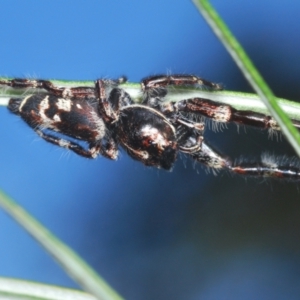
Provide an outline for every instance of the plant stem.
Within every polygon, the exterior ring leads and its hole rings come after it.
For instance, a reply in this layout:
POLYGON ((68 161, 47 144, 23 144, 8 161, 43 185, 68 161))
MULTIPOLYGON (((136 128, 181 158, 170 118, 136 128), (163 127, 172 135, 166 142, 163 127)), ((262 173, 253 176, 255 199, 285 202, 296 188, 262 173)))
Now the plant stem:
POLYGON ((271 90, 261 76, 249 58, 246 53, 217 13, 207 0, 193 0, 194 3, 198 8, 202 15, 210 26, 213 31, 223 44, 238 66, 243 73, 245 77, 260 97, 274 118, 280 126, 282 131, 298 155, 300 157, 300 134, 297 129, 293 126, 291 121, 288 117, 282 110, 277 102, 275 97, 271 90))

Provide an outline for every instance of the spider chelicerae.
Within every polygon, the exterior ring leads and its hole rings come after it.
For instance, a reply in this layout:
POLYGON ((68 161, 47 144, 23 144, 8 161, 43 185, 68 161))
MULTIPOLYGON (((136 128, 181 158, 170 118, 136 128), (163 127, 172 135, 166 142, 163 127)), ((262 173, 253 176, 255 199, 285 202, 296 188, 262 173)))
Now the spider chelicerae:
MULTIPOLYGON (((207 167, 215 169, 226 169, 238 174, 247 175, 293 179, 300 179, 300 165, 297 160, 264 155, 259 161, 249 161, 245 160, 233 161, 227 157, 220 154, 207 144, 204 138, 205 124, 196 120, 195 115, 202 116, 217 122, 233 122, 240 124, 275 130, 281 130, 273 117, 251 111, 244 111, 238 110, 228 105, 202 98, 183 99, 176 102, 166 102, 163 98, 167 95, 169 86, 204 86, 212 90, 221 90, 223 86, 192 75, 160 75, 147 77, 141 81, 141 90, 143 94, 142 104, 136 104, 122 86, 126 81, 125 76, 115 80, 102 79, 96 80, 94 87, 63 87, 55 86, 51 81, 23 79, 0 80, 0 85, 8 86, 14 88, 27 88, 42 89, 46 92, 29 94, 19 98, 11 98, 8 105, 8 109, 15 114, 19 115, 38 135, 48 142, 70 150, 82 156, 89 158, 95 158, 100 155, 114 160, 118 158, 119 145, 125 149, 130 156, 146 165, 169 170, 173 167, 179 152, 184 153, 207 167), (78 141, 85 141, 88 146, 84 147, 78 141), (58 131, 63 137, 52 134, 58 131)), ((300 129, 300 121, 293 120, 295 126, 300 129)))

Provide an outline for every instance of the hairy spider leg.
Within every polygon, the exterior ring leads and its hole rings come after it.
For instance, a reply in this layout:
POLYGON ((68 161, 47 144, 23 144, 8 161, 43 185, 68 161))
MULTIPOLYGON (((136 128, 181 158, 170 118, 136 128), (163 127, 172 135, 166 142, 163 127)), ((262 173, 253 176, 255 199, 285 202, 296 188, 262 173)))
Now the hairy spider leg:
POLYGON ((91 98, 95 96, 95 89, 92 87, 60 87, 56 86, 50 81, 45 80, 41 80, 21 79, 18 78, 10 80, 0 80, 0 85, 5 85, 14 88, 24 88, 43 89, 48 92, 58 97, 67 98, 91 98))
POLYGON ((104 146, 99 143, 90 143, 88 149, 84 149, 82 146, 75 142, 53 136, 54 135, 44 133, 41 129, 35 128, 34 131, 42 138, 46 141, 58 146, 65 148, 74 152, 77 154, 87 158, 94 159, 100 154, 105 157, 113 160, 117 159, 118 155, 118 150, 117 146, 113 140, 108 141, 104 146))
MULTIPOLYGON (((246 159, 233 162, 228 158, 224 158, 213 150, 204 142, 202 142, 201 148, 198 153, 191 155, 194 159, 211 168, 225 168, 234 173, 251 176, 264 177, 285 178, 287 179, 300 180, 300 167, 296 160, 267 155, 263 155, 261 159, 257 161, 250 161, 246 159)), ((194 113, 194 112, 218 122, 232 122, 258 128, 276 130, 280 130, 280 128, 275 120, 271 117, 263 114, 250 111, 239 111, 227 105, 205 99, 195 98, 197 99, 189 99, 171 103, 162 104, 162 113, 171 113, 169 111, 194 113)), ((300 129, 300 122, 296 120, 291 120, 296 128, 300 129)))
POLYGON ((201 149, 197 152, 189 155, 194 159, 207 167, 211 168, 215 170, 222 169, 226 169, 236 174, 247 176, 262 177, 264 178, 269 177, 281 179, 298 180, 300 179, 300 164, 298 159, 269 155, 264 153, 259 160, 255 159, 250 160, 248 159, 239 159, 233 162, 231 159, 218 153, 209 146, 204 142, 202 142, 201 149))
MULTIPOLYGON (((11 80, 0 80, 0 85, 5 85, 14 88, 26 88, 43 89, 55 96, 65 98, 82 98, 86 99, 95 97, 95 87, 59 87, 55 85, 50 81, 46 80, 36 80, 28 79, 16 78, 11 80)), ((118 79, 114 80, 101 80, 108 86, 116 86, 126 82, 127 78, 124 76, 118 79)))
MULTIPOLYGON (((112 107, 106 95, 107 82, 105 80, 99 79, 95 81, 95 91, 96 97, 98 100, 99 107, 99 111, 106 123, 110 124, 118 120, 118 111, 116 112, 112 107)), ((118 103, 118 110, 120 105, 118 103)))
POLYGON ((178 86, 187 86, 191 85, 192 86, 199 85, 207 87, 213 90, 221 90, 223 89, 222 85, 208 81, 208 80, 193 75, 175 74, 173 75, 164 75, 150 76, 142 80, 141 83, 142 90, 145 92, 155 92, 156 89, 161 89, 171 85, 178 86))
MULTIPOLYGON (((205 117, 217 122, 231 122, 242 125, 250 126, 263 129, 280 130, 280 128, 278 124, 273 117, 260 113, 249 111, 238 110, 229 105, 225 104, 202 98, 193 98, 189 99, 186 99, 175 102, 161 103, 161 109, 162 113, 167 114, 173 112, 180 112, 198 114, 205 117)), ((291 119, 292 122, 296 128, 300 129, 300 120, 291 119)))
MULTIPOLYGON (((280 127, 273 117, 260 113, 254 112, 249 110, 245 111, 236 109, 229 105, 202 98, 196 98, 186 99, 176 102, 163 103, 162 99, 167 93, 167 86, 172 85, 180 86, 193 85, 197 84, 206 86, 214 90, 222 90, 222 86, 219 84, 211 82, 193 75, 175 75, 166 76, 162 75, 148 77, 142 80, 141 85, 146 97, 144 101, 145 103, 162 111, 162 113, 167 114, 173 112, 182 112, 200 114, 200 115, 211 119, 217 122, 232 122, 243 125, 265 129, 280 130, 280 127)), ((300 129, 300 121, 292 118, 292 122, 296 128, 300 129)))
POLYGON ((98 155, 100 151, 100 147, 98 146, 93 147, 91 146, 87 149, 85 149, 77 143, 69 141, 65 139, 59 138, 53 135, 44 133, 41 129, 37 128, 33 128, 36 133, 43 139, 48 142, 53 144, 70 150, 76 153, 77 154, 87 158, 96 158, 98 155))
POLYGON ((176 135, 179 151, 188 154, 192 154, 197 152, 201 149, 202 145, 203 137, 203 133, 200 131, 196 130, 193 128, 188 128, 185 124, 184 126, 180 125, 176 127, 176 135))
POLYGON ((284 156, 275 156, 267 154, 263 154, 259 161, 255 160, 246 160, 240 159, 235 161, 229 168, 232 172, 242 175, 250 176, 263 177, 270 177, 283 179, 298 180, 300 179, 300 167, 299 160, 295 158, 288 158, 284 156))

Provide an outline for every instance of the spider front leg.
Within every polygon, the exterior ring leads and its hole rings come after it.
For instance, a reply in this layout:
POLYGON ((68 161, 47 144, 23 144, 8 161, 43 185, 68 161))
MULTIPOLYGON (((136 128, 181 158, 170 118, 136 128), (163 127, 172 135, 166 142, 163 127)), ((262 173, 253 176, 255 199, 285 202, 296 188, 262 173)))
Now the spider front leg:
MULTIPOLYGON (((229 105, 207 99, 201 98, 190 98, 192 99, 187 99, 176 102, 172 102, 166 103, 161 104, 161 111, 166 114, 171 113, 180 112, 198 114, 205 117, 217 122, 232 122, 243 125, 256 127, 257 128, 276 130, 281 130, 278 124, 273 117, 264 114, 251 111, 246 111, 238 110, 229 105)), ((300 121, 296 120, 291 120, 296 128, 300 129, 300 121)))
POLYGON ((163 75, 151 76, 146 78, 142 80, 141 85, 143 92, 151 93, 160 90, 163 94, 162 90, 168 86, 172 85, 175 86, 204 86, 209 88, 213 90, 221 90, 224 88, 220 84, 214 83, 199 77, 193 75, 175 74, 173 75, 163 75))
POLYGON ((224 88, 220 84, 214 83, 193 75, 187 75, 176 74, 172 75, 165 75, 151 76, 146 78, 141 81, 141 87, 144 94, 144 98, 143 103, 156 109, 160 110, 162 102, 163 102, 163 98, 167 95, 169 86, 180 86, 184 87, 189 86, 195 87, 199 86, 203 86, 208 88, 212 90, 221 90, 224 88))
MULTIPOLYGON (((265 129, 280 130, 280 127, 273 117, 260 113, 249 111, 238 110, 229 105, 202 98, 196 98, 186 99, 176 102, 163 103, 163 99, 167 94, 167 88, 169 85, 182 86, 189 86, 202 85, 208 87, 213 90, 222 90, 222 86, 219 84, 213 83, 193 75, 171 75, 169 76, 154 76, 146 78, 141 82, 142 89, 144 93, 144 103, 159 110, 164 114, 168 114, 176 112, 194 113, 211 119, 217 122, 232 122, 243 125, 265 129)), ((296 128, 300 129, 300 120, 291 119, 296 128)))

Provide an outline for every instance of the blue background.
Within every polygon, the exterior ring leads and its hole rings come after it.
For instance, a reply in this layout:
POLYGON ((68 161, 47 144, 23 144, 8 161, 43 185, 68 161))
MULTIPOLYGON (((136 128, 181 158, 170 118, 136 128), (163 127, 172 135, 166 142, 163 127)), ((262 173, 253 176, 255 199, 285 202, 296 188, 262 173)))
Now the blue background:
MULTIPOLYGON (((257 179, 246 179, 223 172, 216 176, 184 157, 180 158, 172 172, 151 169, 131 159, 123 152, 117 163, 101 158, 91 161, 44 142, 21 120, 2 107, 0 133, 0 186, 56 235, 74 249, 89 263, 121 294, 128 299, 300 299, 300 201, 299 184, 257 179)), ((223 84, 228 90, 252 91, 237 68, 190 1, 75 1, 30 1, 8 1, 1 3, 0 34, 0 72, 1 76, 78 80, 93 80, 100 77, 114 78, 126 74, 131 82, 138 82, 145 76, 163 73, 192 73, 223 84)), ((228 1, 214 0, 213 4, 245 48, 277 96, 295 100, 300 98, 299 71, 300 49, 300 2, 290 0, 228 1)), ((78 287, 26 232, 0 210, 0 275, 32 280, 74 288, 78 287)), ((269 140, 267 133, 253 129, 237 130, 236 126, 228 126, 228 130, 215 133, 208 130, 204 137, 229 156, 257 155, 265 151, 278 154, 295 155, 286 141, 269 140)))

